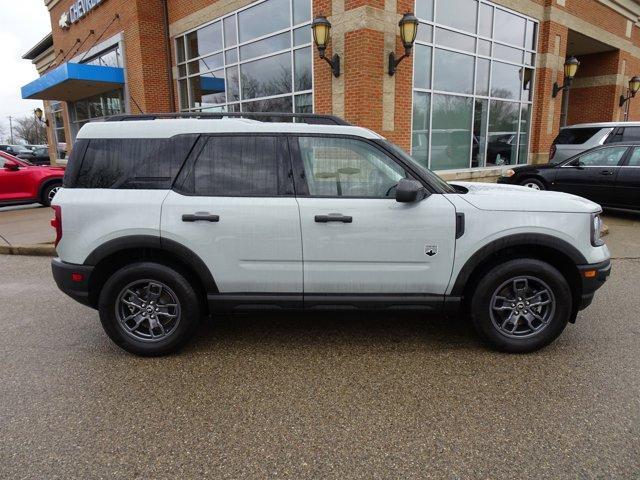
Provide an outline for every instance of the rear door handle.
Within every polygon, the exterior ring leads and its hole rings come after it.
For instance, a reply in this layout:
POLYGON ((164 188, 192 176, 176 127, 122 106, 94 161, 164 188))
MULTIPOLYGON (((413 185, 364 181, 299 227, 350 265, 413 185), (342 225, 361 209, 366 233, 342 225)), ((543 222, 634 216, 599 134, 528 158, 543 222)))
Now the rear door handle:
POLYGON ((218 222, 219 220, 219 215, 214 215, 207 212, 197 212, 193 214, 182 214, 182 222, 195 222, 199 221, 218 222))
POLYGON ((315 215, 315 222, 320 223, 337 222, 348 223, 352 223, 353 220, 351 216, 346 216, 339 213, 332 213, 327 215, 315 215))
POLYGON ((614 174, 613 170, 601 170, 600 173, 602 175, 612 175, 614 174))

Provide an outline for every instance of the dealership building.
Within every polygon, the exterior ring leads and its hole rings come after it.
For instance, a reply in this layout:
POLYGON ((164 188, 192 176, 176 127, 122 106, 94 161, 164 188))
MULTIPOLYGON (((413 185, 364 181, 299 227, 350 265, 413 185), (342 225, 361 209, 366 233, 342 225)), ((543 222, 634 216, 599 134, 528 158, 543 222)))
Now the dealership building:
POLYGON ((51 17, 52 32, 23 56, 34 63, 40 76, 22 88, 22 97, 43 100, 51 154, 61 162, 81 126, 88 121, 119 113, 186 112, 251 112, 266 111, 333 114, 382 134, 412 154, 414 158, 447 178, 493 179, 505 165, 544 162, 562 123, 622 120, 627 107, 629 120, 640 119, 640 95, 620 107, 620 95, 627 95, 629 78, 640 74, 640 2, 628 0, 66 0, 44 0, 51 17), (399 22, 410 11, 419 21, 411 54, 395 65, 404 52, 399 22), (331 24, 330 39, 323 59, 312 35, 312 20, 324 16, 331 24), (581 62, 569 88, 554 95, 554 84, 565 85, 564 63, 571 56, 581 62), (396 62, 390 72, 389 55, 394 51, 396 62), (568 93, 565 111, 562 97, 568 93))

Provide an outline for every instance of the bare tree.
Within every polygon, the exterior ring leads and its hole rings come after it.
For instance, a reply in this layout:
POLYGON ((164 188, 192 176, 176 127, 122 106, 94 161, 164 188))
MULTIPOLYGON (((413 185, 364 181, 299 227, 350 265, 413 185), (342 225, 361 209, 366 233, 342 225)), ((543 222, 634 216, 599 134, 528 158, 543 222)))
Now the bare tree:
POLYGON ((14 133, 16 137, 23 140, 28 144, 46 144, 47 142, 45 124, 37 119, 36 117, 27 115, 21 118, 16 119, 14 129, 14 133))

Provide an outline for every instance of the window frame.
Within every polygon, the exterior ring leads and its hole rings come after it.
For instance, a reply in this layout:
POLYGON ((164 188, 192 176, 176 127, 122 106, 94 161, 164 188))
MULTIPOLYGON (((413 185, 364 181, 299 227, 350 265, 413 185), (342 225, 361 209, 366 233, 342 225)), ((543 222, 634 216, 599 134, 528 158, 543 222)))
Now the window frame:
POLYGON ((296 196, 295 182, 293 180, 293 170, 290 150, 286 139, 286 135, 280 133, 264 132, 240 132, 232 133, 221 133, 201 134, 195 145, 186 160, 177 174, 170 188, 173 191, 183 196, 207 198, 271 198, 292 197, 296 196), (227 195, 201 195, 196 193, 185 187, 185 183, 209 140, 218 137, 265 137, 274 138, 279 142, 277 159, 278 193, 275 195, 249 195, 245 194, 227 195), (288 189, 292 193, 286 193, 288 189))
MULTIPOLYGON (((426 137, 427 148, 425 168, 431 168, 432 152, 432 139, 434 103, 433 96, 439 94, 450 96, 469 97, 473 99, 471 116, 472 120, 469 126, 470 148, 467 165, 461 169, 470 170, 494 169, 500 166, 487 164, 488 140, 482 151, 477 152, 483 159, 481 166, 473 166, 473 125, 476 115, 475 100, 499 100, 516 104, 518 109, 517 121, 518 129, 515 133, 517 140, 514 148, 516 156, 511 163, 499 167, 528 164, 531 145, 532 119, 531 111, 536 85, 536 64, 540 34, 540 23, 537 19, 487 0, 476 0, 476 21, 475 32, 466 31, 440 23, 438 16, 438 2, 432 1, 431 18, 419 18, 420 28, 428 28, 428 35, 422 38, 419 34, 415 45, 431 46, 431 58, 429 76, 430 80, 428 88, 417 87, 415 67, 412 78, 412 88, 411 151, 413 155, 414 113, 415 94, 419 92, 428 95, 429 108, 426 113, 429 127, 426 137), (441 50, 464 54, 473 57, 473 91, 469 94, 435 89, 435 50, 441 50), (517 99, 507 99, 495 96, 492 92, 493 65, 497 63, 506 64, 519 67, 523 72, 517 99), (523 45, 518 45, 496 39, 496 24, 495 19, 498 10, 524 19, 523 45), (437 28, 464 35, 474 38, 476 47, 473 52, 446 46, 440 43, 437 34, 437 28), (497 57, 493 51, 494 44, 519 50, 522 54, 522 62, 516 62, 497 57), (489 61, 487 94, 478 93, 478 64, 485 60, 489 61), (491 17, 491 33, 488 37, 480 30, 482 6, 490 7, 491 17), (526 117, 523 111, 525 104, 529 107, 527 129, 520 130, 523 121, 526 117), (527 141, 526 159, 520 159, 522 149, 521 140, 527 141), (489 44, 489 54, 481 52, 480 45, 481 41, 489 44), (531 71, 527 88, 524 88, 525 70, 531 71), (528 35, 530 30, 532 35, 530 45, 528 35)), ((443 171, 460 169, 460 167, 446 167, 443 171)), ((491 111, 491 106, 487 105, 487 116, 491 111)), ((418 11, 417 2, 414 2, 414 11, 418 11)), ((484 134, 488 139, 488 129, 484 134)))
POLYGON ((186 112, 229 111, 250 113, 255 110, 247 109, 247 104, 260 101, 278 100, 284 98, 291 100, 291 112, 298 112, 298 101, 304 97, 310 96, 310 103, 301 106, 308 108, 313 112, 314 98, 314 47, 311 35, 311 24, 313 16, 313 5, 311 5, 311 15, 309 19, 295 24, 294 15, 294 6, 295 0, 289 0, 289 23, 287 27, 270 32, 242 42, 240 40, 240 28, 238 16, 244 11, 266 2, 267 0, 258 0, 181 33, 174 38, 173 44, 178 72, 176 93, 178 97, 180 111, 186 112), (286 93, 269 95, 252 98, 243 98, 242 91, 242 75, 240 71, 241 66, 255 61, 274 57, 284 53, 289 53, 291 91, 286 93), (222 54, 222 65, 213 71, 223 70, 226 82, 227 71, 235 69, 238 76, 238 99, 231 100, 225 89, 225 102, 204 106, 196 106, 190 82, 190 78, 197 78, 208 73, 212 73, 210 68, 205 72, 189 73, 188 68, 189 63, 198 61, 218 53, 222 54), (191 58, 187 58, 187 37, 191 34, 218 22, 222 25, 222 49, 210 52, 191 58), (289 34, 289 47, 276 51, 243 60, 240 57, 240 49, 247 45, 285 33, 289 34), (309 89, 301 90, 296 90, 295 59, 296 51, 309 48, 311 75, 311 85, 309 89), (224 26, 228 18, 235 26, 235 40, 233 45, 227 45, 224 26), (295 32, 301 28, 309 28, 309 33, 307 41, 295 45, 295 32), (232 50, 236 50, 235 61, 228 63, 226 53, 232 50), (187 97, 185 106, 181 97, 181 90, 183 83, 187 97))

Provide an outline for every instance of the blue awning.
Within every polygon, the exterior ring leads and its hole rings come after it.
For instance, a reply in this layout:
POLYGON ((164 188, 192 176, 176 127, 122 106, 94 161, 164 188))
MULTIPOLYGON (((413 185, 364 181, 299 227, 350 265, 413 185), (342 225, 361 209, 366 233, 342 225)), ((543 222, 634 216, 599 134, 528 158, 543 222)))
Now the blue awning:
POLYGON ((26 85, 21 88, 22 99, 29 99, 73 101, 109 91, 124 85, 124 70, 120 68, 67 62, 26 85))

